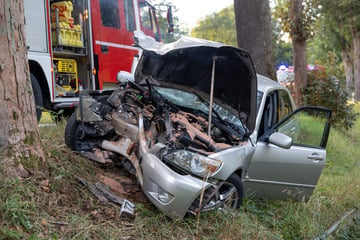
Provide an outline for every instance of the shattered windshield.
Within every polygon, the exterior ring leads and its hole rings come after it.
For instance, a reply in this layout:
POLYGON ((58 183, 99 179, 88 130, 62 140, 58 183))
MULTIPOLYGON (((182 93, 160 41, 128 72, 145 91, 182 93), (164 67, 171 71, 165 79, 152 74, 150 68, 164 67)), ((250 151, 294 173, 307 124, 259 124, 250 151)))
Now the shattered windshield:
MULTIPOLYGON (((209 103, 207 99, 203 99, 194 93, 188 92, 182 90, 170 88, 158 87, 153 87, 160 95, 171 103, 181 107, 185 107, 186 108, 191 109, 202 112, 207 115, 209 114, 209 103)), ((221 120, 229 124, 234 128, 243 132, 245 132, 244 126, 239 118, 223 107, 213 102, 213 113, 217 112, 217 116, 212 116, 216 118, 219 116, 221 120)))

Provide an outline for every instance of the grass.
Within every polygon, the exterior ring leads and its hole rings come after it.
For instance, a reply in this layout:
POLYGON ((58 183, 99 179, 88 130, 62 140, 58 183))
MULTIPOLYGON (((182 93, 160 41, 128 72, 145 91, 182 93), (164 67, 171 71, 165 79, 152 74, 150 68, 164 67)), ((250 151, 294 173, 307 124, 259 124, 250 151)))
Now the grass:
MULTIPOLYGON (((119 219, 118 209, 102 204, 83 186, 76 181, 75 176, 81 176, 90 181, 96 181, 101 173, 112 170, 115 174, 121 174, 122 170, 116 166, 102 167, 71 152, 65 145, 63 138, 65 121, 59 123, 55 126, 46 126, 40 128, 42 144, 48 164, 48 176, 40 175, 35 172, 31 177, 24 180, 2 178, 0 169, 0 239, 313 239, 324 232, 346 212, 353 208, 360 208, 360 133, 360 120, 358 119, 353 129, 348 132, 332 129, 327 148, 327 164, 312 197, 308 203, 299 202, 258 200, 246 198, 240 211, 234 212, 211 212, 202 214, 200 218, 200 228, 196 233, 196 217, 188 217, 184 219, 172 220, 162 214, 143 197, 142 201, 136 202, 137 217, 133 222, 119 219)), ((327 239, 360 239, 360 216, 359 211, 341 223, 339 228, 327 239)), ((355 110, 360 113, 360 104, 357 104, 355 110)))

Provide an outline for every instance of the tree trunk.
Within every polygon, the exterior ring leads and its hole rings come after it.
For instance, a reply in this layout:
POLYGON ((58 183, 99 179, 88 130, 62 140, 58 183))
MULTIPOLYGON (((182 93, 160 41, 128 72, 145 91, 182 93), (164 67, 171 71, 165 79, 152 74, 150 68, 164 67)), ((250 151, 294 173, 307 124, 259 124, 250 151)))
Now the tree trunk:
POLYGON ((306 87, 307 83, 307 68, 306 45, 306 41, 297 41, 293 39, 293 59, 294 71, 295 93, 295 100, 297 104, 297 106, 303 106, 302 89, 306 87))
POLYGON ((298 106, 302 106, 303 104, 302 90, 307 84, 307 68, 306 47, 306 43, 307 35, 304 23, 303 15, 302 11, 303 11, 303 0, 291 0, 289 12, 289 16, 291 20, 290 31, 293 47, 293 57, 294 73, 295 95, 295 100, 298 106))
POLYGON ((352 61, 347 50, 345 49, 344 48, 341 52, 342 62, 343 60, 345 74, 346 78, 346 88, 348 93, 351 94, 353 90, 354 85, 353 80, 353 68, 352 61))
POLYGON ((269 1, 259 0, 255 0, 251 1, 247 0, 234 0, 234 6, 237 38, 238 46, 249 51, 254 63, 256 72, 262 74, 275 80, 276 79, 276 75, 273 56, 272 41, 272 34, 271 19, 269 1))
POLYGON ((0 65, 0 156, 1 154, 0 168, 4 170, 5 175, 18 176, 17 167, 24 161, 37 159, 37 162, 42 164, 43 159, 43 154, 41 149, 34 100, 30 78, 27 59, 27 48, 25 43, 24 20, 24 5, 23 0, 16 1, 13 0, 9 1, 0 1, 0 50, 1 54, 0 65))
POLYGON ((354 91, 355 95, 354 98, 356 101, 360 101, 360 29, 356 28, 355 27, 352 31, 353 44, 354 50, 354 91))

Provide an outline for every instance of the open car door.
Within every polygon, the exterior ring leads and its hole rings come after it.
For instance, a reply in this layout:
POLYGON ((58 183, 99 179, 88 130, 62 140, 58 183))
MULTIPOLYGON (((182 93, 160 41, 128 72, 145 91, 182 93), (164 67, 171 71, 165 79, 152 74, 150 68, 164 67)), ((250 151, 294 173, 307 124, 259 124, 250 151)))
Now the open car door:
POLYGON ((304 107, 298 109, 289 115, 283 120, 270 129, 270 131, 258 140, 256 150, 250 163, 247 176, 245 178, 245 186, 248 196, 254 195, 261 198, 282 199, 290 198, 300 200, 306 200, 311 196, 312 192, 316 185, 320 176, 326 160, 326 146, 329 134, 330 127, 329 120, 331 115, 331 111, 325 108, 313 107, 304 107))

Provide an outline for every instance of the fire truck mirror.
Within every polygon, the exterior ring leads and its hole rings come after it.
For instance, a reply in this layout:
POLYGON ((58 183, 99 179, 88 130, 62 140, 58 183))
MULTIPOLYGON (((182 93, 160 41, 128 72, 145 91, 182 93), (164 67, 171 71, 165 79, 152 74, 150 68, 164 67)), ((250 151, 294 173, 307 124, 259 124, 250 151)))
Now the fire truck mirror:
POLYGON ((168 5, 167 16, 168 29, 167 29, 169 34, 172 33, 173 33, 173 25, 174 27, 173 21, 172 8, 173 7, 169 6, 168 5))

